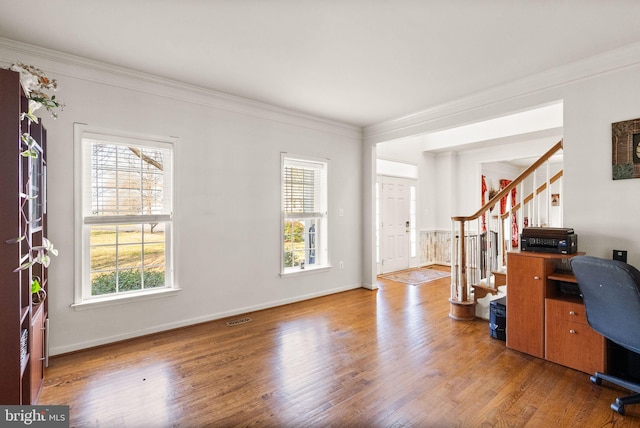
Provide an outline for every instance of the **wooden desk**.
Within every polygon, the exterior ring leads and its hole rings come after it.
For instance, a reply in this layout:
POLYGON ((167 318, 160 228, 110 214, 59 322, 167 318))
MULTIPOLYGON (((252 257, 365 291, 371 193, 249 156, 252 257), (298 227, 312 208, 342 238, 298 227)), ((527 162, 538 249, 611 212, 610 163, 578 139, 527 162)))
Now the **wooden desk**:
POLYGON ((509 348, 589 373, 606 370, 606 340, 587 325, 581 300, 577 297, 560 293, 561 282, 576 283, 574 275, 556 271, 558 267, 568 262, 572 257, 583 253, 567 255, 531 252, 510 252, 507 256, 507 303, 506 344, 509 348))

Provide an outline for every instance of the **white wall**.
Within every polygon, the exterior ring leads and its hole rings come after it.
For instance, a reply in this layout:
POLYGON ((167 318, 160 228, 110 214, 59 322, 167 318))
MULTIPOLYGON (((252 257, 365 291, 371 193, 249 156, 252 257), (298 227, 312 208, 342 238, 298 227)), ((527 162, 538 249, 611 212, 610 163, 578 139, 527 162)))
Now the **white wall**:
POLYGON ((640 268, 640 179, 612 180, 612 147, 611 124, 624 120, 640 118, 640 66, 634 66, 573 84, 565 90, 565 122, 571 126, 565 126, 565 140, 564 223, 574 228, 579 235, 578 244, 579 249, 595 256, 611 258, 613 249, 628 250, 628 262, 640 268))
MULTIPOLYGON (((456 199, 458 211, 450 213, 450 216, 468 216, 474 214, 481 206, 481 186, 482 164, 489 162, 496 162, 507 160, 531 158, 535 160, 557 143, 560 137, 549 137, 522 141, 506 144, 460 151, 457 155, 458 160, 455 174, 458 178, 458 185, 453 194, 456 199)), ((509 175, 492 177, 492 185, 499 190, 499 178, 514 178, 522 172, 524 168, 519 171, 512 170, 509 175)), ((541 179, 538 183, 539 186, 545 179, 541 179)))
POLYGON ((422 230, 429 230, 431 231, 436 229, 436 219, 439 201, 438 194, 442 180, 438 180, 436 169, 436 155, 429 153, 424 153, 420 155, 421 161, 419 164, 419 176, 417 209, 418 217, 418 227, 422 230))
MULTIPOLYGON (((640 211, 640 179, 612 181, 612 157, 611 123, 640 117, 640 43, 518 81, 418 114, 368 127, 364 131, 366 143, 372 144, 443 129, 512 113, 541 105, 564 101, 564 169, 562 199, 564 213, 563 226, 574 228, 579 237, 579 250, 595 256, 611 258, 613 249, 628 250, 628 263, 640 268, 640 223, 637 216, 640 211)), ((470 177, 476 171, 466 169, 462 158, 455 162, 444 156, 440 168, 443 174, 438 176, 448 180, 446 172, 450 169, 455 170, 450 178, 460 180, 457 189, 477 186, 470 177)), ((476 211, 463 200, 451 204, 456 215, 468 215, 476 211)), ((437 228, 443 226, 448 215, 438 216, 437 228)), ((442 195, 442 202, 446 202, 446 195, 442 195)))
POLYGON ((50 288, 51 352, 56 354, 157 331, 236 314, 362 286, 362 212, 360 195, 362 186, 362 149, 360 129, 185 86, 54 53, 14 51, 5 47, 0 48, 0 67, 19 61, 42 68, 59 82, 58 97, 66 106, 57 119, 44 118, 48 133, 48 202, 49 236, 61 253, 50 266, 50 288), (175 149, 175 279, 182 291, 175 296, 82 311, 72 310, 74 277, 73 170, 73 122, 127 132, 179 137, 175 149), (335 269, 288 278, 280 278, 280 155, 282 151, 330 159, 329 192, 330 258, 335 269), (338 270, 338 261, 344 261, 344 269, 338 270), (341 208, 345 216, 337 216, 341 208))
MULTIPOLYGON (((575 229, 579 236, 579 250, 610 259, 612 249, 629 250, 629 262, 640 267, 640 226, 638 222, 640 179, 613 181, 611 177, 611 123, 640 117, 640 44, 494 89, 407 118, 375 125, 364 130, 366 141, 361 145, 360 129, 188 87, 38 49, 0 47, 0 66, 18 60, 41 67, 60 81, 59 98, 68 105, 57 121, 44 119, 49 131, 49 235, 61 252, 51 267, 50 315, 52 324, 51 346, 54 353, 66 351, 323 294, 364 285, 375 288, 375 270, 372 265, 373 195, 375 149, 372 144, 504 115, 560 100, 564 101, 564 225, 575 229), (183 291, 175 297, 78 312, 70 308, 73 297, 73 205, 70 199, 73 187, 73 122, 126 131, 180 137, 176 149, 177 188, 176 193, 176 278, 183 291), (345 269, 287 279, 279 278, 279 155, 281 151, 331 158, 330 197, 331 261, 344 260, 345 269), (345 217, 337 217, 337 209, 344 209, 345 217)), ((452 196, 454 189, 478 187, 465 181, 478 173, 464 169, 466 160, 454 154, 438 154, 421 162, 429 171, 424 178, 436 183, 434 203, 446 208, 433 215, 429 208, 421 207, 422 227, 450 228, 450 215, 467 215, 475 210, 452 196)))
MULTIPOLYGON (((523 170, 523 168, 511 165, 492 162, 490 163, 484 163, 480 162, 480 174, 485 176, 485 181, 487 188, 487 192, 485 196, 486 200, 488 200, 490 190, 499 191, 500 189, 500 180, 503 179, 512 180, 518 176, 523 170)), ((482 196, 478 192, 479 197, 482 196)), ((477 203, 480 204, 480 199, 477 203)))
POLYGON ((423 152, 421 142, 417 139, 406 139, 403 140, 381 143, 376 146, 376 153, 378 158, 413 164, 418 166, 418 181, 417 190, 418 194, 417 207, 417 227, 421 230, 433 230, 435 226, 439 198, 438 193, 445 180, 438 180, 436 169, 436 157, 433 153, 423 152))
MULTIPOLYGON (((546 138, 539 138, 478 148, 467 148, 463 150, 437 153, 423 152, 418 144, 409 151, 406 144, 400 143, 392 142, 378 144, 378 153, 388 159, 400 159, 404 161, 416 163, 419 167, 419 227, 423 230, 451 230, 451 216, 466 216, 475 213, 480 207, 481 197, 480 193, 482 165, 489 162, 495 164, 501 161, 525 158, 532 158, 532 162, 556 143, 562 137, 557 136, 546 138)), ((489 181, 493 181, 494 188, 499 189, 499 178, 516 178, 525 168, 504 167, 500 170, 487 172, 489 181)), ((538 186, 547 178, 538 178, 538 186)))

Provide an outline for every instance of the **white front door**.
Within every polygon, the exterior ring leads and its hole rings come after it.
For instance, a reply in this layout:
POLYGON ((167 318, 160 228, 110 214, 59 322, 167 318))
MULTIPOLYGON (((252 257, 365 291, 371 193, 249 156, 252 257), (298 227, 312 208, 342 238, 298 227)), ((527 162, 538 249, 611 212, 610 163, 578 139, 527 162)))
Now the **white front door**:
POLYGON ((381 177, 381 193, 380 204, 381 228, 380 240, 381 260, 382 264, 381 269, 382 273, 390 272, 409 268, 410 254, 409 250, 410 242, 410 192, 411 180, 388 177, 381 177))

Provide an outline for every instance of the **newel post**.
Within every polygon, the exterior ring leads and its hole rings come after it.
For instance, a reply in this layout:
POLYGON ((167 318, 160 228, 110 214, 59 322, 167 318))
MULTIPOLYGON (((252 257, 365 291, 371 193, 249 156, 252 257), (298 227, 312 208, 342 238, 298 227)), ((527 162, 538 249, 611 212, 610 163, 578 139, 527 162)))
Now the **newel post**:
POLYGON ((465 243, 466 239, 465 224, 464 218, 453 217, 452 220, 452 279, 449 317, 458 320, 471 320, 475 319, 475 302, 469 299, 468 282, 466 268, 466 254, 465 243), (459 228, 456 228, 456 223, 459 223, 459 228))

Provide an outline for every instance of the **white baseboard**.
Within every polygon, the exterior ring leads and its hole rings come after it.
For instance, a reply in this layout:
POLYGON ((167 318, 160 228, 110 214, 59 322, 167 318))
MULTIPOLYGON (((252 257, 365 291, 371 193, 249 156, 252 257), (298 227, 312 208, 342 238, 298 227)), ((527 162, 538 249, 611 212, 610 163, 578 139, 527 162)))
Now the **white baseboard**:
MULTIPOLYGON (((257 311, 276 307, 337 293, 359 288, 369 288, 360 284, 354 284, 317 293, 311 293, 292 298, 279 300, 235 309, 228 311, 215 313, 207 315, 164 324, 148 328, 124 333, 71 344, 63 346, 50 347, 50 356, 54 356, 117 342, 125 340, 188 326, 218 320, 232 316, 241 315, 257 311)), ((55 328, 55 323, 52 323, 52 328, 55 328)))

